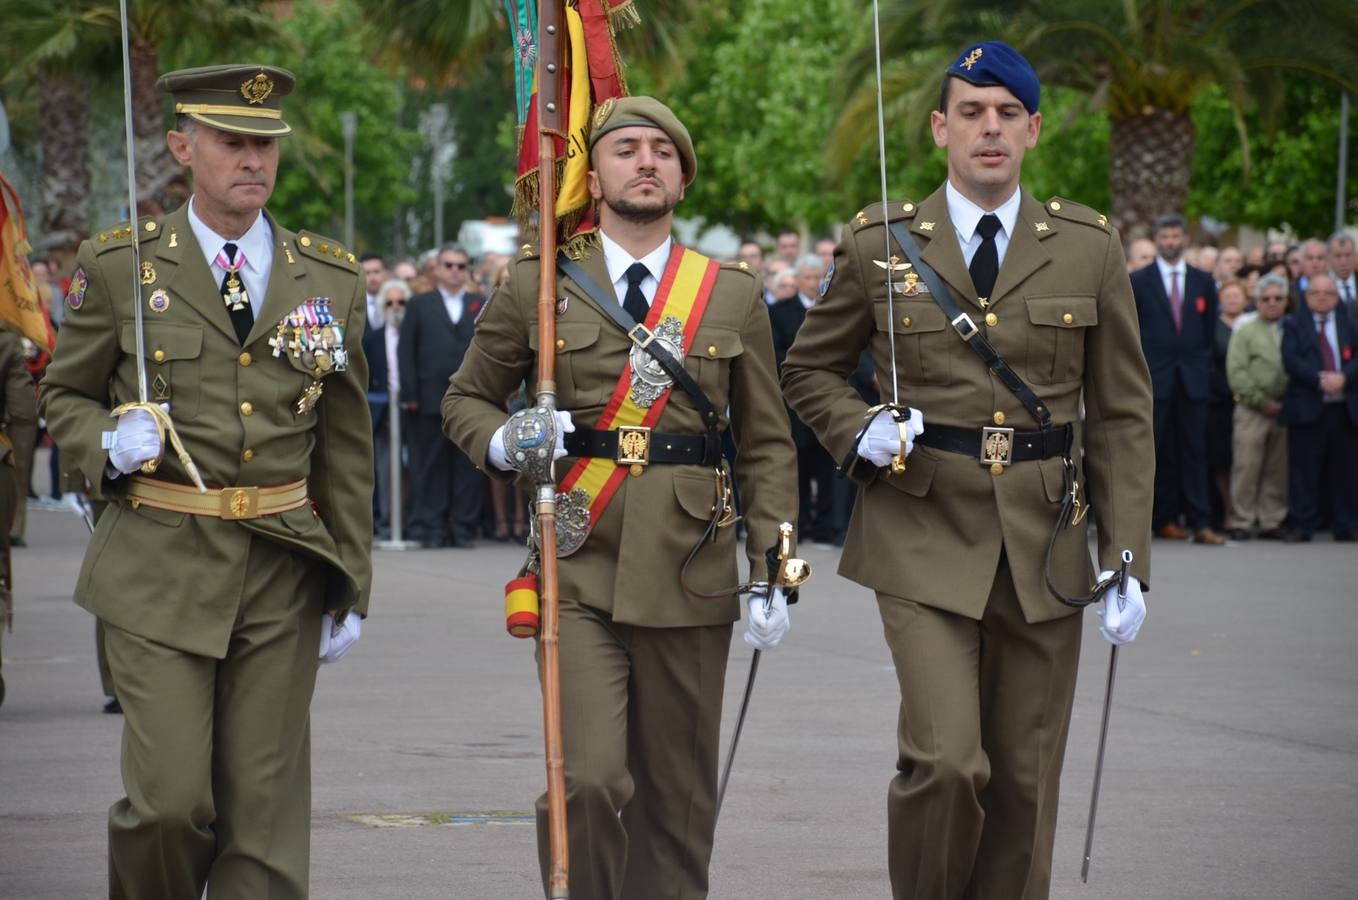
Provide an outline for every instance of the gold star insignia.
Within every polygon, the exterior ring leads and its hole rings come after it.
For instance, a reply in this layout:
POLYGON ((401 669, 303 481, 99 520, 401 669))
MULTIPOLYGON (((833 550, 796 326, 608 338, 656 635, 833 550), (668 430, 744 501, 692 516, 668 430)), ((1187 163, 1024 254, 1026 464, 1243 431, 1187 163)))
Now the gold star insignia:
POLYGON ((864 213, 860 211, 856 217, 856 223, 861 226, 861 225, 865 225, 868 223, 868 219, 864 213))
POLYGON ((977 47, 966 57, 963 63, 964 66, 969 72, 975 64, 979 61, 983 54, 983 48, 977 47))
POLYGON ((1108 218, 1103 214, 1098 215, 1099 225, 1103 227, 1107 227, 1108 223, 1108 218))
POLYGON ((932 232, 935 226, 935 223, 931 221, 926 221, 921 223, 920 221, 919 226, 922 231, 928 232, 932 232))
POLYGON ((1045 232, 1049 231, 1049 224, 1044 221, 1035 223, 1035 230, 1038 232, 1045 232))

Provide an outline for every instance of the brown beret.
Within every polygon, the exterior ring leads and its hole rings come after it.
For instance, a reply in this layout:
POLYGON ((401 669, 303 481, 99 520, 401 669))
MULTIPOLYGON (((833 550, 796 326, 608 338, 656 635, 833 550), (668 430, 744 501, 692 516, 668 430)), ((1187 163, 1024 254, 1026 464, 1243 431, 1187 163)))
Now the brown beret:
POLYGON ((666 105, 653 97, 645 96, 630 96, 621 98, 604 100, 595 111, 589 138, 589 151, 608 132, 621 128, 635 126, 659 128, 673 141, 680 156, 682 170, 685 177, 685 186, 691 185, 696 175, 697 161, 692 141, 686 128, 666 105))

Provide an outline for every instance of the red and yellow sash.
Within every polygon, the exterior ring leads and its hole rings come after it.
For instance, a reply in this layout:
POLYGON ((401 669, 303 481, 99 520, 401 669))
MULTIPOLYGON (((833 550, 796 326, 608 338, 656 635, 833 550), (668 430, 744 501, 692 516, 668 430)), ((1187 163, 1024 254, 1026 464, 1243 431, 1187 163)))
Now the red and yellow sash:
MULTIPOLYGON (((696 252, 675 244, 644 325, 652 332, 664 318, 675 317, 683 323, 684 347, 690 347, 710 297, 720 268, 718 263, 696 252)), ((610 458, 593 457, 579 459, 560 483, 557 491, 564 496, 579 488, 589 496, 590 528, 595 525, 630 469, 610 458)), ((594 428, 606 430, 637 426, 652 427, 659 419, 674 388, 673 383, 647 408, 638 407, 631 399, 631 367, 629 363, 620 376, 614 392, 594 428)))

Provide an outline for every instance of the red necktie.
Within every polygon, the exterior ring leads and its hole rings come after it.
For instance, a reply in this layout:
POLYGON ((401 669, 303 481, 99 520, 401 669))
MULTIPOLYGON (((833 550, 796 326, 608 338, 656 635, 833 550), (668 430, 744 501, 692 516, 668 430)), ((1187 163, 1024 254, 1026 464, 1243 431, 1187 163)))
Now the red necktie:
POLYGON ((1317 336, 1320 347, 1321 363, 1321 371, 1337 371, 1337 366, 1333 350, 1328 340, 1325 328, 1329 315, 1321 315, 1317 327, 1317 336))
POLYGON ((1170 303, 1172 315, 1177 333, 1182 331, 1182 298, 1179 286, 1177 270, 1171 270, 1171 282, 1170 303))

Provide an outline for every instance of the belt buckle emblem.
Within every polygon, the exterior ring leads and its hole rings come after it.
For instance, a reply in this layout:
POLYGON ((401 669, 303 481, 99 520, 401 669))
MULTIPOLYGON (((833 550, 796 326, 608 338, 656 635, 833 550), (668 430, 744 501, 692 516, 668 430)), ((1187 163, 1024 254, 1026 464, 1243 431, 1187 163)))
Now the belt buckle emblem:
POLYGON ((629 465, 644 466, 649 464, 649 455, 651 428, 643 426, 622 426, 617 429, 618 436, 617 441, 616 462, 620 465, 629 465))
POLYGON ((223 519, 235 520, 256 517, 258 508, 258 487, 238 487, 223 490, 221 494, 221 515, 223 519))
POLYGON ((982 428, 980 459, 981 464, 987 466, 997 464, 1008 467, 1012 462, 1014 429, 1010 427, 994 427, 988 426, 982 428))

